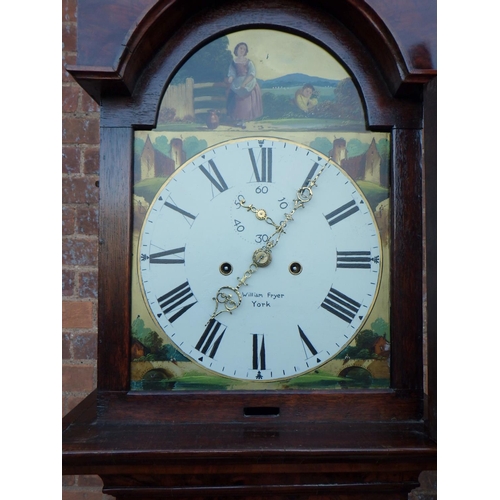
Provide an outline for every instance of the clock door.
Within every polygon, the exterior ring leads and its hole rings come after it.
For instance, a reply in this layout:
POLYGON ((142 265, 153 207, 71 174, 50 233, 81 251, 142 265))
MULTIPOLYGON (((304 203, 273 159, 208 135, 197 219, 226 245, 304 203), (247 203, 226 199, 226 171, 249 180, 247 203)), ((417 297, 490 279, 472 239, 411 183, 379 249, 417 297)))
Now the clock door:
POLYGON ((205 45, 190 56, 174 75, 161 99, 156 127, 134 132, 133 247, 131 329, 131 390, 138 391, 220 390, 224 391, 388 389, 391 385, 390 372, 391 335, 390 302, 390 195, 390 131, 368 130, 362 97, 353 79, 340 60, 307 38, 275 29, 235 30, 205 45), (267 270, 252 269, 251 254, 261 248, 272 250, 274 259, 267 270), (293 208, 298 191, 315 178, 313 199, 305 206, 293 208), (223 310, 218 290, 230 295, 231 314, 210 318, 215 305, 223 310), (280 223, 288 224, 284 235, 275 232, 280 223), (259 222, 257 207, 265 207, 264 215, 259 222), (239 280, 248 272, 242 287, 239 280))

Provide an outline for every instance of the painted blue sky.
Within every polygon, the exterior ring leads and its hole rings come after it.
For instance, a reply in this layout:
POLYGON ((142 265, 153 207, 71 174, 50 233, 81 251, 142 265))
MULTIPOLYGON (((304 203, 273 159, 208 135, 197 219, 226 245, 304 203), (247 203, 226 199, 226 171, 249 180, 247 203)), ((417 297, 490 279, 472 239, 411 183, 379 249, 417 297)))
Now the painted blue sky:
POLYGON ((258 78, 263 80, 272 79, 290 73, 303 73, 313 76, 336 80, 340 80, 349 76, 340 64, 329 54, 324 50, 311 42, 297 36, 277 31, 255 29, 241 31, 227 35, 230 43, 229 48, 232 52, 237 43, 242 42, 248 43, 249 51, 248 58, 252 60, 255 64, 258 78))

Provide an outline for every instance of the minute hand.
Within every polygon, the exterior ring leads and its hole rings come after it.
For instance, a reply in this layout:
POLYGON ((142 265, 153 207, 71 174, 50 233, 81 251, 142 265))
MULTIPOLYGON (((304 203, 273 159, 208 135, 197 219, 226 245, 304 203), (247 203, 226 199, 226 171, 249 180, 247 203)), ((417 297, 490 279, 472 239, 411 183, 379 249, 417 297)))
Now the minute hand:
POLYGON ((247 281, 256 271, 260 267, 266 267, 271 263, 272 257, 272 249, 277 245, 289 222, 294 221, 293 216, 299 208, 303 208, 313 198, 313 189, 316 185, 318 178, 328 166, 331 159, 330 157, 313 179, 309 179, 308 184, 299 188, 296 193, 296 197, 293 201, 294 205, 291 211, 285 214, 283 219, 278 225, 269 217, 264 209, 257 209, 251 205, 245 205, 246 200, 240 200, 240 205, 248 210, 253 212, 259 220, 262 220, 274 226, 275 230, 264 246, 254 251, 252 258, 252 263, 244 274, 242 278, 237 278, 239 283, 234 287, 224 286, 218 289, 216 296, 212 298, 216 303, 211 319, 224 312, 231 313, 239 307, 242 301, 242 296, 239 290, 241 286, 247 285, 247 281), (236 296, 235 298, 231 292, 235 292, 236 296))

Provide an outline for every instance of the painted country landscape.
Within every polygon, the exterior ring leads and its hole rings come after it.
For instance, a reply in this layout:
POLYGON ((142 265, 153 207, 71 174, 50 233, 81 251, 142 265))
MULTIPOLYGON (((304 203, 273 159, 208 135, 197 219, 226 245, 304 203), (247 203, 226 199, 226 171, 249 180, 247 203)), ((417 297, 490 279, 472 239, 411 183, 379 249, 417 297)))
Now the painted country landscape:
POLYGON ((362 105, 353 81, 340 65, 335 63, 329 55, 308 41, 291 35, 263 30, 249 30, 217 39, 191 57, 179 71, 169 86, 160 108, 157 129, 186 131, 223 129, 227 131, 238 130, 254 131, 337 130, 364 131, 365 127, 362 105))

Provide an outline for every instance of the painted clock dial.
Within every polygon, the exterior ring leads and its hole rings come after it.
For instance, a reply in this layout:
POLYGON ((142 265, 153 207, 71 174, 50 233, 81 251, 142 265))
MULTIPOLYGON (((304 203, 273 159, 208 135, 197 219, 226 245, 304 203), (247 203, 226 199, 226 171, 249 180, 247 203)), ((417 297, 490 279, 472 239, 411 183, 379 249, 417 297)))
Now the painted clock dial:
POLYGON ((267 381, 294 377, 319 367, 338 353, 362 327, 377 295, 381 273, 381 250, 378 229, 368 203, 356 185, 344 171, 322 154, 296 143, 280 139, 256 137, 220 143, 189 160, 164 184, 151 204, 142 229, 139 244, 138 267, 142 291, 151 313, 158 325, 181 352, 196 363, 223 376, 243 380, 267 381), (278 225, 291 210, 298 190, 324 168, 310 201, 296 212, 274 248, 270 265, 258 268, 240 289, 241 303, 237 309, 214 316, 215 300, 218 290, 224 287, 235 287, 251 264, 254 252, 265 245, 274 232, 275 227, 241 205, 241 200, 263 210, 278 225))

